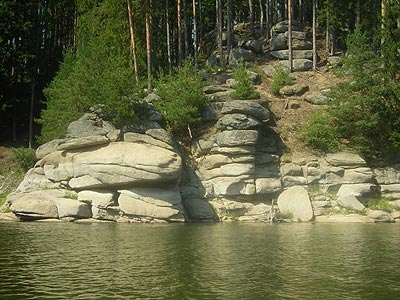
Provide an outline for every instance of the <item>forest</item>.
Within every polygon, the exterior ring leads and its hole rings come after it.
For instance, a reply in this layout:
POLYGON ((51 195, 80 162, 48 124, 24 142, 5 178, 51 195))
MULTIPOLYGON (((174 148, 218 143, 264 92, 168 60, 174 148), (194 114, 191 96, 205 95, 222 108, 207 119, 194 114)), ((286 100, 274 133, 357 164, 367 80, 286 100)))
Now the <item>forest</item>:
MULTIPOLYGON (((192 66, 181 73, 182 78, 190 76, 192 69, 201 68, 212 53, 218 57, 220 66, 224 66, 230 51, 235 47, 234 28, 240 24, 246 24, 250 35, 269 41, 272 26, 279 21, 289 19, 303 24, 324 39, 324 49, 315 49, 328 55, 347 53, 347 37, 357 29, 370 47, 372 52, 385 60, 385 66, 393 80, 398 80, 399 52, 400 2, 396 0, 241 0, 136 0, 1 0, 0 5, 0 142, 9 145, 19 145, 31 147, 62 135, 65 125, 96 104, 103 105, 115 123, 123 125, 142 116, 140 103, 145 91, 151 91, 154 83, 188 64, 188 58, 192 66)), ((393 89, 396 108, 399 97, 399 86, 393 89)))

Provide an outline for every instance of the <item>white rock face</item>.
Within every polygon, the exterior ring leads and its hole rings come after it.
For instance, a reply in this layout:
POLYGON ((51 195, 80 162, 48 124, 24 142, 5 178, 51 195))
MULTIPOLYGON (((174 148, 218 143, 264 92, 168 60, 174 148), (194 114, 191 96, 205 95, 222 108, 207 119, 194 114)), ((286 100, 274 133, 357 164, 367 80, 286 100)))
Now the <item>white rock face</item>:
POLYGON ((12 204, 10 208, 19 218, 31 220, 37 219, 56 218, 68 216, 78 217, 90 217, 91 215, 89 207, 85 204, 70 198, 77 196, 73 192, 65 190, 41 190, 25 193, 21 193, 10 195, 7 200, 12 204))
POLYGON ((61 151, 55 152, 45 157, 39 163, 43 166, 46 177, 54 181, 69 181, 69 185, 74 189, 83 189, 100 187, 117 186, 129 184, 145 183, 150 181, 161 182, 172 182, 177 181, 180 175, 181 165, 181 159, 176 153, 170 150, 156 146, 147 144, 116 142, 103 147, 84 152, 67 152, 61 151))
POLYGON ((183 222, 184 218, 180 211, 175 208, 155 205, 130 196, 126 194, 121 194, 118 199, 120 209, 124 214, 132 216, 143 217, 148 217, 158 219, 162 219, 172 221, 183 222))
POLYGON ((340 152, 338 153, 330 154, 326 155, 325 159, 329 164, 333 166, 354 167, 359 167, 366 166, 366 161, 358 155, 356 154, 345 152, 340 152))
POLYGON ((83 190, 78 193, 78 200, 82 202, 89 203, 93 206, 95 206, 99 208, 106 208, 114 204, 114 193, 110 191, 99 191, 83 190))
POLYGON ((175 205, 180 205, 182 201, 181 196, 179 190, 177 186, 172 186, 170 187, 166 186, 162 188, 158 187, 134 187, 127 190, 119 190, 118 192, 133 198, 139 200, 158 206, 171 207, 175 205))
POLYGON ((352 195, 356 197, 362 197, 370 195, 376 193, 378 189, 376 185, 368 183, 364 183, 362 184, 343 184, 339 189, 337 193, 337 198, 342 197, 350 195, 352 195))
POLYGON ((307 190, 303 187, 299 186, 294 186, 289 188, 281 194, 278 198, 277 202, 280 212, 284 214, 292 214, 294 220, 299 220, 303 222, 311 221, 313 218, 313 211, 310 200, 307 190))
POLYGON ((92 216, 91 208, 88 204, 80 202, 80 201, 72 199, 68 199, 62 198, 64 199, 54 199, 54 203, 56 204, 58 212, 58 217, 61 218, 65 217, 84 218, 91 218, 92 216))

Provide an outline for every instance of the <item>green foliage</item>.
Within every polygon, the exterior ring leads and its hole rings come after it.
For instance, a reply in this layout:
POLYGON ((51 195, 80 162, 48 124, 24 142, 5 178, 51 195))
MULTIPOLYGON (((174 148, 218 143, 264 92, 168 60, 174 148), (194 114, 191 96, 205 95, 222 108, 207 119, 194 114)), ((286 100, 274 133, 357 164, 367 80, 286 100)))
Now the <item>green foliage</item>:
POLYGON ((276 218, 279 220, 293 220, 293 214, 290 212, 282 212, 278 211, 276 215, 276 218))
POLYGON ((47 108, 42 113, 38 123, 43 124, 40 142, 45 142, 52 139, 62 137, 65 133, 67 125, 93 106, 101 104, 104 112, 119 127, 136 122, 139 104, 144 95, 142 87, 134 84, 133 70, 130 63, 129 34, 129 29, 126 21, 125 2, 108 0, 104 0, 100 4, 81 7, 82 14, 79 19, 78 36, 78 44, 76 52, 67 54, 59 72, 45 92, 47 100, 47 108))
POLYGON ((224 215, 226 217, 234 221, 237 221, 239 217, 239 216, 236 212, 230 211, 226 211, 224 215))
POLYGON ((391 212, 395 210, 399 210, 399 208, 393 204, 387 199, 382 197, 383 198, 376 199, 372 199, 368 201, 368 207, 373 210, 381 210, 387 212, 391 212))
POLYGON ((285 86, 287 85, 291 85, 293 83, 293 79, 290 75, 290 73, 287 69, 280 65, 277 65, 275 68, 276 72, 273 76, 271 84, 271 90, 272 94, 277 96, 280 95, 280 89, 285 86))
MULTIPOLYGON (((348 54, 343 60, 343 65, 341 72, 347 80, 333 88, 330 96, 333 100, 333 104, 322 119, 314 116, 309 122, 306 128, 305 141, 312 146, 324 150, 334 150, 339 140, 344 141, 353 149, 360 152, 369 159, 381 159, 390 154, 397 153, 400 149, 400 82, 398 78, 400 70, 399 63, 390 62, 391 67, 387 67, 388 63, 386 58, 380 54, 376 54, 367 35, 356 29, 354 33, 350 35, 347 42, 348 48, 348 54), (397 64, 396 68, 392 66, 397 64)), ((396 54, 396 61, 399 62, 399 54, 396 54)), ((382 51, 387 48, 383 44, 382 51)), ((388 40, 384 43, 390 44, 388 40)))
POLYGON ((24 172, 28 171, 29 169, 33 167, 37 160, 35 154, 35 150, 28 148, 21 147, 19 148, 14 148, 12 149, 13 157, 13 162, 24 172))
POLYGON ((253 85, 247 73, 246 68, 244 64, 238 64, 240 65, 236 66, 233 72, 233 77, 237 82, 237 83, 234 88, 236 90, 230 94, 233 99, 257 99, 259 98, 259 94, 253 89, 253 85))
POLYGON ((11 211, 8 207, 3 207, 4 203, 5 204, 8 194, 7 192, 3 192, 1 193, 0 194, 0 213, 7 213, 11 211))
POLYGON ((201 74, 193 68, 192 60, 186 60, 180 68, 175 68, 171 74, 160 74, 156 84, 156 89, 157 93, 162 99, 154 104, 163 115, 168 130, 178 137, 184 136, 187 131, 187 126, 192 126, 201 123, 201 113, 208 104, 207 99, 203 93, 202 89, 203 85, 201 74))
POLYGON ((328 114, 319 112, 312 115, 302 129, 302 133, 305 144, 313 148, 318 149, 324 152, 329 152, 337 150, 339 145, 339 141, 338 137, 337 128, 328 114))

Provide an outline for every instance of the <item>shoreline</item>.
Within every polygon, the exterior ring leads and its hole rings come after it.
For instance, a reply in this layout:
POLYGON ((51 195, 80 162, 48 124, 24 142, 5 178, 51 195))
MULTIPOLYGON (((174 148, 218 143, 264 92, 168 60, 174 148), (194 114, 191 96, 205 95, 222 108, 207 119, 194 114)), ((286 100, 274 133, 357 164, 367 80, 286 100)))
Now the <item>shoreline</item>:
MULTIPOLYGON (((191 224, 195 223, 202 224, 206 223, 209 224, 228 223, 249 224, 285 224, 294 223, 301 224, 299 223, 307 224, 305 223, 314 224, 341 224, 345 223, 358 224, 368 224, 391 223, 393 224, 400 223, 400 218, 384 219, 374 219, 365 215, 357 214, 349 214, 345 215, 343 214, 316 216, 313 220, 306 222, 298 222, 294 220, 286 220, 273 222, 251 221, 230 220, 214 221, 214 222, 207 220, 204 221, 192 220, 185 222, 168 222, 164 220, 154 220, 146 222, 142 222, 131 220, 123 220, 118 221, 104 220, 89 218, 78 219, 70 218, 55 219, 53 218, 32 220, 30 221, 20 219, 11 212, 6 213, 0 213, 0 223, 16 222, 31 223, 76 223, 80 224, 89 223, 94 223, 131 224, 166 224, 164 225, 173 224, 191 224)), ((378 210, 373 212, 379 212, 378 210)))

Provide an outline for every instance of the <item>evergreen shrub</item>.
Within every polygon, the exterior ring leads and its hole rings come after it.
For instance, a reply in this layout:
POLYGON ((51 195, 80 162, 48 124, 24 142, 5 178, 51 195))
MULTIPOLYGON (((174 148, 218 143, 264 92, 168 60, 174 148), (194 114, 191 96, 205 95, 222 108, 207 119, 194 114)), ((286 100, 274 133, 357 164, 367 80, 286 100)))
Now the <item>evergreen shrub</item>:
POLYGON ((381 53, 377 53, 367 35, 358 28, 353 33, 349 35, 347 43, 348 47, 347 55, 343 60, 343 66, 339 73, 344 76, 345 81, 334 87, 329 97, 333 100, 324 117, 312 117, 305 128, 305 142, 314 147, 323 150, 329 150, 329 140, 336 141, 342 140, 347 142, 347 146, 363 154, 366 158, 380 161, 399 152, 400 146, 400 58, 398 53, 395 62, 386 60, 389 56, 380 55, 389 48, 393 49, 392 43, 400 43, 396 40, 386 39, 382 46, 381 53), (325 132, 326 136, 320 133, 325 132))
POLYGON ((275 73, 273 76, 270 88, 273 95, 278 96, 280 95, 280 89, 287 85, 291 85, 293 83, 293 79, 290 75, 290 72, 285 68, 279 64, 275 67, 275 73))
POLYGON ((253 85, 247 73, 246 68, 244 64, 240 64, 235 67, 235 68, 233 72, 233 77, 236 81, 237 83, 234 87, 234 92, 231 93, 231 97, 234 99, 240 99, 244 100, 249 99, 257 99, 261 96, 255 91, 254 90, 253 85))
POLYGON ((156 92, 162 99, 155 103, 156 108, 160 111, 163 116, 166 123, 167 130, 171 131, 177 138, 186 136, 191 126, 195 126, 201 123, 201 113, 208 105, 208 101, 203 92, 203 82, 201 73, 194 68, 192 59, 187 59, 180 68, 174 68, 171 74, 160 73, 158 79, 155 84, 156 92))
POLYGON ((329 115, 325 113, 315 113, 309 118, 307 122, 302 129, 302 133, 305 144, 315 149, 317 149, 323 152, 330 152, 334 151, 338 149, 339 143, 337 129, 329 115))

